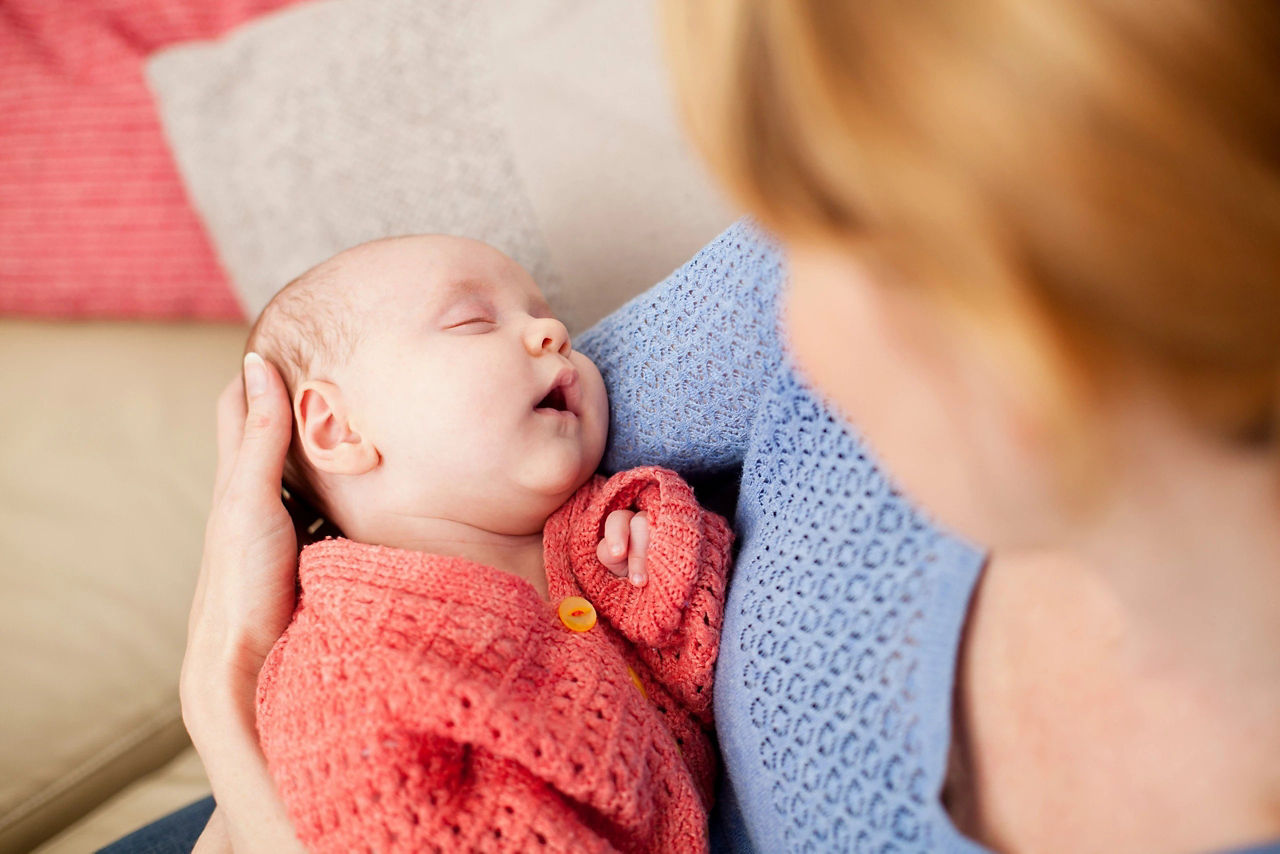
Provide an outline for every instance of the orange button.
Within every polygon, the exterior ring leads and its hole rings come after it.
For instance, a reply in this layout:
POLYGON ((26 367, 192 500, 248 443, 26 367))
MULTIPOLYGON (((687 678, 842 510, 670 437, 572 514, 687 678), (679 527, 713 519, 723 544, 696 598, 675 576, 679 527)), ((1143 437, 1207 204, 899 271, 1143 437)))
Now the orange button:
POLYGON ((647 699, 647 693, 641 680, 636 672, 629 666, 627 666, 627 670, 632 680, 644 698, 647 699))
POLYGON ((597 621, 596 611, 590 602, 584 598, 576 596, 570 596, 562 600, 558 607, 558 615, 564 625, 571 630, 578 632, 586 632, 595 626, 597 621))

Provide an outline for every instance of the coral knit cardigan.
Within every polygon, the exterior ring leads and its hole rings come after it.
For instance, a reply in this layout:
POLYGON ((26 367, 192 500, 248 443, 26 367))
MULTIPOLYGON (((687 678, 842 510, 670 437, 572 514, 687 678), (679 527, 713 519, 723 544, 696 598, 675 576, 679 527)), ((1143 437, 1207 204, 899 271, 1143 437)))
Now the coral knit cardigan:
POLYGON ((643 468, 591 480, 548 520, 543 535, 550 603, 523 579, 465 559, 331 539, 304 548, 299 569, 302 592, 292 623, 271 652, 259 677, 257 720, 263 752, 301 841, 314 851, 615 851, 694 852, 707 850, 707 817, 715 760, 710 738, 712 673, 719 642, 731 532, 724 519, 698 505, 688 484, 667 469, 643 468), (607 514, 626 507, 646 510, 652 520, 646 584, 639 589, 611 574, 595 557, 607 514), (558 617, 557 606, 567 596, 582 596, 594 604, 599 621, 587 631, 573 631, 558 617))

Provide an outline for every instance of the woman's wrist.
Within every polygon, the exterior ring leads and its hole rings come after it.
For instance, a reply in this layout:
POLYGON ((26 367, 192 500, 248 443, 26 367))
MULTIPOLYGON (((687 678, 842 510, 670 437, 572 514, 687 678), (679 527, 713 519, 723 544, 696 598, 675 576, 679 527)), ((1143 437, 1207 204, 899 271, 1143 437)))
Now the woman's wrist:
POLYGON ((206 735, 215 737, 218 732, 232 726, 241 729, 247 724, 253 728, 257 673, 260 668, 244 661, 243 657, 205 651, 189 646, 180 677, 180 699, 184 722, 195 746, 199 749, 206 735))
POLYGON ((228 835, 236 852, 285 852, 302 850, 270 774, 258 741, 253 686, 247 686, 241 672, 206 674, 212 677, 195 685, 184 679, 183 714, 194 745, 202 761, 217 803, 226 823, 228 835))

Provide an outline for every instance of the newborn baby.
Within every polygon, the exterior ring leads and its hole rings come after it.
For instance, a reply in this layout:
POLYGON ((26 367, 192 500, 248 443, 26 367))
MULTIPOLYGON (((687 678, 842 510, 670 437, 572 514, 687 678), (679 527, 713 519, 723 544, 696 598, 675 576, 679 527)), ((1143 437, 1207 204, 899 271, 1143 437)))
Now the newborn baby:
POLYGON ((608 403, 600 373, 572 344, 528 273, 497 250, 477 241, 445 236, 412 236, 365 243, 324 262, 281 290, 258 318, 247 346, 275 364, 291 393, 295 428, 285 479, 345 534, 306 546, 299 557, 300 596, 294 619, 269 656, 258 679, 258 731, 269 766, 303 844, 316 851, 537 850, 704 851, 714 760, 710 737, 712 671, 718 648, 731 532, 722 518, 698 506, 688 486, 674 473, 653 467, 598 477, 608 426, 608 403))

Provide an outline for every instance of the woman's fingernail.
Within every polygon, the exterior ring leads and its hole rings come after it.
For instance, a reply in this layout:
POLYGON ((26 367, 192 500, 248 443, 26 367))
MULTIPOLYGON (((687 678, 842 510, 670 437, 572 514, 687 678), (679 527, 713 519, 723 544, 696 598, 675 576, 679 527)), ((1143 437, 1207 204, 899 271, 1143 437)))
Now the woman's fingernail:
POLYGON ((261 357, 256 352, 250 352, 245 355, 244 364, 245 383, 247 395, 250 399, 258 397, 266 390, 267 380, 265 365, 261 357))

